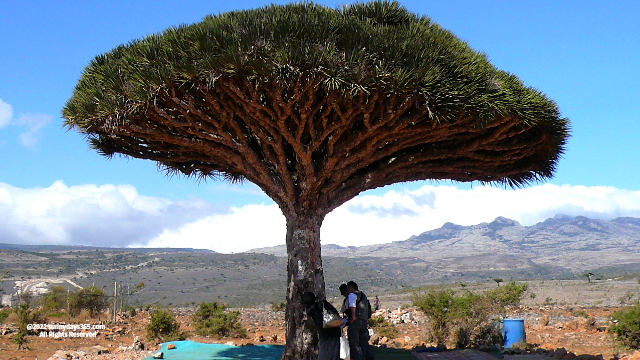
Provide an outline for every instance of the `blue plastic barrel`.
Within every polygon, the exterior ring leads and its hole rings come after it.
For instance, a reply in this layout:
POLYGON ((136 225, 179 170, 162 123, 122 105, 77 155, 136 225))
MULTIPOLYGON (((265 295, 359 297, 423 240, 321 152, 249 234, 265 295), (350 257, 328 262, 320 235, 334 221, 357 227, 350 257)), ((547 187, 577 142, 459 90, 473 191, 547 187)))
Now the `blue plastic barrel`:
POLYGON ((525 330, 524 319, 503 319, 504 327, 504 348, 511 348, 515 344, 519 342, 526 342, 526 337, 525 330))

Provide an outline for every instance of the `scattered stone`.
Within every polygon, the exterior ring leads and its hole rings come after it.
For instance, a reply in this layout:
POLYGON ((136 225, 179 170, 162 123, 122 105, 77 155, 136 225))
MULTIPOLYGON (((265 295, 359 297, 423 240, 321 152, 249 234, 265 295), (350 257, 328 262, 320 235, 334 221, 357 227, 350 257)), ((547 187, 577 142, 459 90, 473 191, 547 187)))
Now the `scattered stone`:
POLYGON ((387 345, 389 341, 389 339, 388 338, 383 336, 379 341, 379 344, 382 345, 387 345))
POLYGON ((145 346, 139 336, 135 336, 132 345, 127 349, 132 350, 144 350, 145 348, 145 346))
POLYGON ((167 349, 170 350, 175 349, 176 347, 176 345, 172 343, 170 343, 167 345, 167 349))
POLYGON ((98 355, 103 354, 107 354, 111 351, 110 350, 100 345, 96 345, 92 348, 95 349, 95 353, 98 355))
POLYGON ((164 359, 164 353, 161 351, 152 355, 153 359, 164 359))
POLYGON ((67 352, 64 350, 58 350, 47 360, 68 360, 69 358, 67 352))

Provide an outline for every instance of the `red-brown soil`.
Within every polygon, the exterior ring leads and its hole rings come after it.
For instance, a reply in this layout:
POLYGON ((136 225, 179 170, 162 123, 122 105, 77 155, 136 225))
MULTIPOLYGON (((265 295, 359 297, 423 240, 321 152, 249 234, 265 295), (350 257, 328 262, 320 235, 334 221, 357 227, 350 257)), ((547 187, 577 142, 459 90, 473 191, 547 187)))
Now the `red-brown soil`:
MULTIPOLYGON (((509 317, 525 318, 527 342, 539 348, 550 349, 563 348, 578 355, 584 354, 601 355, 606 359, 624 355, 624 350, 617 350, 611 336, 607 331, 609 324, 609 316, 616 308, 586 308, 549 306, 536 308, 522 307, 510 311, 509 317)), ((96 352, 92 347, 98 345, 110 350, 111 355, 87 355, 79 358, 84 359, 141 359, 149 355, 149 350, 157 350, 157 344, 146 340, 146 327, 149 321, 149 313, 141 312, 134 317, 121 319, 115 322, 100 322, 96 319, 64 319, 68 324, 103 323, 107 325, 107 329, 99 332, 96 338, 79 339, 65 338, 54 339, 29 336, 28 349, 18 350, 16 345, 11 341, 13 334, 9 333, 0 336, 0 359, 48 359, 58 350, 73 350, 84 349, 85 353, 96 352), (147 350, 142 352, 126 350, 132 345, 136 336, 142 338, 147 350)), ((251 343, 284 344, 284 314, 266 309, 240 309, 242 325, 247 329, 248 336, 243 339, 230 338, 218 339, 205 338, 200 336, 190 336, 190 340, 205 342, 232 343, 237 345, 251 343)), ((384 342, 386 346, 393 347, 411 348, 425 344, 426 330, 426 318, 413 308, 390 310, 384 313, 390 321, 396 322, 399 333, 397 339, 376 339, 377 342, 384 342)), ((178 317, 183 329, 193 334, 193 328, 190 322, 190 311, 178 311, 178 317)), ((15 330, 15 326, 8 324, 0 325, 0 333, 15 330)))

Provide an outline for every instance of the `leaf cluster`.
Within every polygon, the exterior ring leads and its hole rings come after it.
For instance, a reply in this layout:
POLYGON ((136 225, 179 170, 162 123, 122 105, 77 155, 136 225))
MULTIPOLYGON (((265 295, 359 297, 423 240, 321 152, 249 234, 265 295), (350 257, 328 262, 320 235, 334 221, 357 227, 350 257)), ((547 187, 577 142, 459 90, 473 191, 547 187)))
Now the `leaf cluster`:
POLYGON ((214 87, 220 77, 234 77, 253 84, 263 82, 289 84, 300 78, 321 78, 323 90, 359 93, 382 88, 386 93, 419 94, 432 117, 439 121, 447 121, 463 117, 474 118, 480 126, 498 117, 520 118, 526 123, 543 123, 554 136, 565 138, 568 133, 568 121, 561 118, 556 104, 539 91, 525 86, 518 78, 491 65, 485 56, 427 17, 412 13, 395 1, 374 1, 331 8, 310 2, 275 5, 208 16, 199 23, 174 27, 118 47, 107 53, 96 57, 85 70, 63 112, 67 126, 90 135, 97 124, 126 122, 129 115, 140 111, 160 94, 175 86, 214 87))

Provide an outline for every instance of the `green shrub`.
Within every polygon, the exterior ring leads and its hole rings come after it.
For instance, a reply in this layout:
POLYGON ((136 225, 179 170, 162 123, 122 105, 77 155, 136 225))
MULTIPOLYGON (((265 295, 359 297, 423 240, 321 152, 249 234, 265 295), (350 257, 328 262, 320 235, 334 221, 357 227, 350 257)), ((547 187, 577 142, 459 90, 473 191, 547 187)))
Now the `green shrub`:
POLYGON ((176 321, 174 313, 168 310, 160 308, 152 312, 149 325, 147 327, 147 339, 151 341, 157 339, 163 342, 179 340, 184 340, 186 337, 186 333, 180 330, 180 324, 176 321))
POLYGON ((0 322, 2 322, 11 314, 12 310, 10 308, 6 308, 1 310, 0 311, 0 322))
POLYGON ((368 320, 368 326, 372 328, 374 328, 381 324, 381 323, 385 322, 385 320, 384 316, 380 315, 375 315, 377 316, 373 316, 369 319, 368 320))
POLYGON ((636 349, 640 349, 640 304, 625 310, 616 311, 611 317, 615 324, 610 327, 609 331, 615 335, 616 340, 625 346, 636 349))
POLYGON ((589 317, 588 313, 587 313, 583 310, 577 310, 572 313, 572 315, 575 317, 580 317, 587 318, 589 317))
POLYGON ((28 341, 26 337, 29 333, 31 331, 27 329, 27 325, 36 323, 40 324, 46 322, 46 320, 41 314, 41 313, 33 310, 28 303, 25 303, 20 306, 16 312, 19 318, 18 331, 13 335, 12 340, 18 347, 18 349, 22 348, 28 341))
POLYGON ((431 332, 431 336, 437 343, 444 343, 449 332, 449 328, 452 317, 450 314, 449 310, 452 306, 454 301, 454 295, 453 291, 447 290, 442 290, 420 295, 418 294, 414 295, 414 305, 422 311, 429 317, 430 321, 429 323, 431 332))
POLYGON ((70 313, 73 315, 77 315, 83 310, 88 310, 90 318, 100 314, 105 309, 108 307, 107 297, 103 289, 98 288, 94 286, 89 286, 78 291, 70 293, 69 297, 70 307, 70 313))
POLYGON ((285 311, 286 309, 286 304, 283 302, 277 303, 274 301, 271 302, 271 307, 272 311, 277 312, 285 311))
POLYGON ((492 302, 490 297, 485 294, 481 295, 468 292, 454 297, 453 306, 450 310, 454 339, 457 347, 466 347, 471 343, 471 339, 481 324, 487 322, 493 313, 499 311, 496 307, 496 303, 492 302))
POLYGON ((394 339, 398 337, 399 332, 396 326, 392 323, 388 321, 382 316, 372 316, 368 321, 369 326, 377 331, 380 336, 386 337, 389 339, 394 339))
POLYGON ((543 305, 554 305, 557 303, 550 297, 546 297, 544 302, 543 305))
POLYGON ((499 288, 494 288, 484 293, 489 299, 500 307, 511 306, 518 304, 521 300, 524 294, 528 287, 526 284, 519 284, 515 282, 511 282, 506 285, 499 288))
POLYGON ((196 333, 203 336, 224 337, 246 337, 246 332, 238 320, 239 315, 239 311, 226 311, 226 305, 222 304, 218 305, 216 302, 208 303, 204 302, 200 304, 199 308, 193 316, 196 333))
POLYGON ((60 285, 54 285, 47 294, 43 295, 41 300, 41 304, 44 310, 48 312, 56 312, 63 309, 67 307, 68 294, 66 288, 60 285))
POLYGON ((489 290, 481 294, 477 294, 467 291, 457 294, 450 290, 443 290, 414 296, 414 304, 429 317, 430 334, 432 339, 438 343, 444 343, 448 339, 456 343, 457 347, 465 347, 471 344, 492 344, 499 341, 501 333, 496 324, 494 317, 505 312, 505 307, 515 305, 520 302, 527 288, 526 284, 520 284, 511 281, 509 284, 489 290))
POLYGON ((45 315, 49 318, 64 318, 67 314, 63 312, 54 312, 52 313, 48 313, 45 315))
POLYGON ((381 336, 386 337, 389 339, 394 339, 398 337, 399 332, 395 325, 392 323, 387 321, 383 321, 377 328, 380 335, 381 336))

